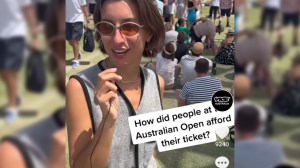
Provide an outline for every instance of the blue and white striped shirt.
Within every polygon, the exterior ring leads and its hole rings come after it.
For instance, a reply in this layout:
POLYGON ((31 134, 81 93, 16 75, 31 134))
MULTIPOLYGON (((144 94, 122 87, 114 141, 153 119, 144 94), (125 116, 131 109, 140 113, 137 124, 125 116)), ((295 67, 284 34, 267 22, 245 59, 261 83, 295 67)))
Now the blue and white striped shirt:
POLYGON ((211 99, 214 93, 220 90, 222 90, 222 87, 221 80, 217 78, 213 78, 209 76, 205 76, 207 77, 200 77, 195 79, 191 81, 186 83, 183 88, 180 95, 181 98, 186 100, 186 101, 188 105, 190 104, 201 103, 207 101, 211 101, 211 99))

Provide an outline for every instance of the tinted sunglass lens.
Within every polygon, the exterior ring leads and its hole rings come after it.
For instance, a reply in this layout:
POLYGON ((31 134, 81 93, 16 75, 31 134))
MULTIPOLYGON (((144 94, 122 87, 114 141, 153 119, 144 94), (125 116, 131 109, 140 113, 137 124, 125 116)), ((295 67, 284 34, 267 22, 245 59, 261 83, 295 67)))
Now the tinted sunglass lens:
POLYGON ((114 30, 114 26, 108 23, 102 22, 104 23, 99 23, 97 26, 98 31, 103 34, 106 35, 107 35, 111 34, 114 30))
POLYGON ((122 34, 126 35, 127 36, 131 36, 136 35, 139 31, 139 26, 135 24, 131 23, 126 23, 124 24, 120 27, 120 28, 122 32, 122 34))

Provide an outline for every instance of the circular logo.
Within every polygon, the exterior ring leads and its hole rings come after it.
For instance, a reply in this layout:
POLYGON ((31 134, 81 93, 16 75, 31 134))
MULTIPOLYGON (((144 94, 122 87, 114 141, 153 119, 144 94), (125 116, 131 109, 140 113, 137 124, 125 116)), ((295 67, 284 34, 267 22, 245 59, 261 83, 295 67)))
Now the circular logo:
POLYGON ((232 95, 228 92, 224 90, 220 90, 220 91, 215 92, 213 96, 212 97, 212 104, 215 109, 219 111, 226 111, 231 108, 232 104, 233 104, 233 100, 232 95))

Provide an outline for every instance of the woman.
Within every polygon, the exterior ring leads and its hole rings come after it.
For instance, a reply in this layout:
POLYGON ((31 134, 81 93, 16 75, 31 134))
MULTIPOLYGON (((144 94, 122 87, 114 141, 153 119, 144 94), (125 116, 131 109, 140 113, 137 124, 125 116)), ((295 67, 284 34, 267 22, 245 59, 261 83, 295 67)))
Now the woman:
POLYGON ((234 31, 230 29, 227 34, 224 41, 221 44, 221 46, 219 50, 217 55, 215 57, 216 62, 221 64, 230 65, 234 65, 234 54, 235 56, 234 40, 235 38, 234 31))
POLYGON ((150 57, 161 51, 164 43, 164 24, 158 11, 151 1, 139 0, 98 0, 96 6, 94 17, 95 27, 97 31, 96 35, 96 39, 102 52, 108 56, 106 59, 101 61, 96 65, 72 77, 67 85, 67 121, 70 161, 71 167, 98 167, 156 167, 155 161, 152 155, 155 146, 155 142, 133 145, 131 139, 128 121, 128 117, 137 114, 143 114, 148 112, 157 111, 162 109, 161 104, 160 95, 164 90, 164 83, 162 78, 155 75, 153 71, 140 67, 142 55, 150 57))
POLYGON ((188 0, 187 10, 188 12, 187 16, 188 22, 188 28, 191 28, 194 23, 196 20, 196 11, 198 10, 197 1, 198 0, 188 0))
POLYGON ((164 79, 165 83, 165 89, 171 89, 175 86, 175 82, 179 75, 181 68, 180 70, 180 66, 177 65, 178 61, 175 57, 176 49, 177 51, 176 43, 174 42, 170 42, 166 44, 162 52, 157 55, 156 72, 164 79))

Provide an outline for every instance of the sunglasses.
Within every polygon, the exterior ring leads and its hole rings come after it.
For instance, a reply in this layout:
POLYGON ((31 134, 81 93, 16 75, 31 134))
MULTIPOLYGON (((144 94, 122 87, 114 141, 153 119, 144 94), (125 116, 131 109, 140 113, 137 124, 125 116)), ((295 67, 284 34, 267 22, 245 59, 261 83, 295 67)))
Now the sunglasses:
POLYGON ((102 22, 98 22, 95 26, 96 30, 100 33, 104 35, 110 36, 109 35, 113 34, 116 29, 119 29, 122 34, 126 36, 132 36, 136 35, 139 31, 142 26, 143 28, 143 25, 140 25, 136 23, 132 22, 126 22, 117 27, 111 23, 106 21, 100 21, 102 22))

